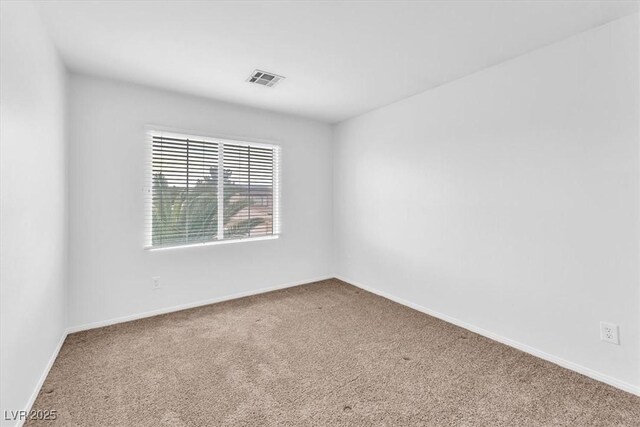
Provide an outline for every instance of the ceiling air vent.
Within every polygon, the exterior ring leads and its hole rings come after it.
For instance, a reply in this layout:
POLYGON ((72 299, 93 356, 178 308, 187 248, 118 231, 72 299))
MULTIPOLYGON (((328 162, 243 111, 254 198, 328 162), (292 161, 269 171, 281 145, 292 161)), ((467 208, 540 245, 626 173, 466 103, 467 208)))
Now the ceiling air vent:
POLYGON ((281 80, 286 77, 281 76, 271 73, 259 70, 256 69, 252 74, 247 80, 248 82, 257 84, 269 87, 273 87, 281 80))

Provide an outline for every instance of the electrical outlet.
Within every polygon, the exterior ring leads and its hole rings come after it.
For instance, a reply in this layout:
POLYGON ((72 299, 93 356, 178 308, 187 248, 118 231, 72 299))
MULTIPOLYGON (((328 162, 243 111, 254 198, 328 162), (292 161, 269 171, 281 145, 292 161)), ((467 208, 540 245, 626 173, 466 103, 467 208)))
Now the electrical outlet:
POLYGON ((159 289, 161 288, 160 277, 152 277, 152 288, 155 289, 159 289))
POLYGON ((612 323, 606 322, 600 322, 600 337, 602 341, 608 342, 614 344, 619 345, 619 330, 618 325, 612 323))

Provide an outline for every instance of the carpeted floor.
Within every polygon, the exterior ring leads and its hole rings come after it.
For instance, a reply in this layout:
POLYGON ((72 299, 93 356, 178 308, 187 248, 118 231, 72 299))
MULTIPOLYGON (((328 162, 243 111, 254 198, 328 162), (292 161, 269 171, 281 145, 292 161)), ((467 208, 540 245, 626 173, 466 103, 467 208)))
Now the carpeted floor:
POLYGON ((428 426, 640 426, 640 398, 351 286, 336 279, 69 335, 32 409, 57 409, 57 422, 30 422, 26 425, 103 426, 250 426, 272 425, 335 426, 347 425, 428 426))

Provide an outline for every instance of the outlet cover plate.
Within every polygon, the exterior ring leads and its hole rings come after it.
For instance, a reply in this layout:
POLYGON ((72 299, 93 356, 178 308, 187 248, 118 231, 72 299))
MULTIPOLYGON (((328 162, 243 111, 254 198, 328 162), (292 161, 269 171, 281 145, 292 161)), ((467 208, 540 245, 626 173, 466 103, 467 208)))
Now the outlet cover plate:
POLYGON ((616 324, 608 322, 600 322, 600 336, 601 340, 610 343, 614 344, 619 345, 619 328, 616 324))

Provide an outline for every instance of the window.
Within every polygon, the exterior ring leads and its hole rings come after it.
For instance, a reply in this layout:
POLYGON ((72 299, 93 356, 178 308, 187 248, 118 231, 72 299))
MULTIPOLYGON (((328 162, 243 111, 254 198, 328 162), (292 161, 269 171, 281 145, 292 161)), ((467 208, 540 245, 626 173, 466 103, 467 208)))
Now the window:
POLYGON ((279 232, 278 210, 279 204, 279 147, 267 144, 242 142, 161 132, 150 132, 149 137, 151 150, 146 222, 146 247, 153 249, 233 240, 275 237, 279 232))

